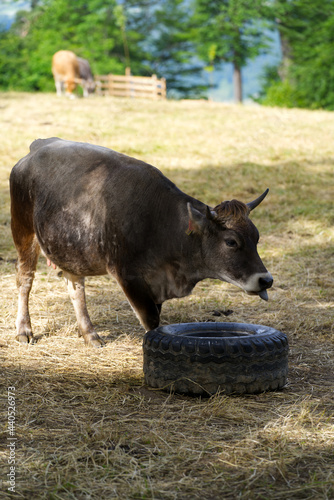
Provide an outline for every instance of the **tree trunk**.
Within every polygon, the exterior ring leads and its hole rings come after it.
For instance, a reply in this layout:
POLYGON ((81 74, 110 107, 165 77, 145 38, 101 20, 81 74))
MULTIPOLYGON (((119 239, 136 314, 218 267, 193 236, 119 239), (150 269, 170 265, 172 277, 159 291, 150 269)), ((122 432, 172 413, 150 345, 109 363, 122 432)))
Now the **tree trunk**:
POLYGON ((282 81, 286 81, 288 78, 289 68, 291 64, 291 48, 289 43, 286 37, 283 35, 279 29, 279 34, 280 42, 282 57, 282 61, 278 70, 279 75, 282 81))
POLYGON ((288 78, 289 68, 291 64, 291 47, 288 39, 284 32, 284 27, 281 20, 278 18, 275 19, 279 36, 279 40, 282 57, 281 63, 278 69, 279 76, 284 83, 288 78))
POLYGON ((238 103, 242 103, 242 80, 241 69, 239 65, 235 62, 233 64, 233 76, 234 94, 235 102, 238 103))

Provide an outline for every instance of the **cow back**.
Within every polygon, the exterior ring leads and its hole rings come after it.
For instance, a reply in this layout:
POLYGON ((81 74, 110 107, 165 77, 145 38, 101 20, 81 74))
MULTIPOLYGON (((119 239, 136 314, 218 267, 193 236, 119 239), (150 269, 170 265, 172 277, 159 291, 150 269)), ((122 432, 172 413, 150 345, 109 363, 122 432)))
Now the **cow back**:
POLYGON ((75 80, 80 78, 79 64, 77 56, 71 51, 65 50, 60 50, 53 55, 52 62, 52 72, 55 78, 61 78, 65 81, 66 80, 75 80))

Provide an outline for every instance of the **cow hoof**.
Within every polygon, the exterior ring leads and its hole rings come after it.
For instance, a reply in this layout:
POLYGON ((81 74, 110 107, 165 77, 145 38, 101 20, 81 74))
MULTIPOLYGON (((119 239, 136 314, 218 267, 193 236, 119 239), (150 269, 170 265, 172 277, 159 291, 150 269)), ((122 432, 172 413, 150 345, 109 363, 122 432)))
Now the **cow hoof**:
POLYGON ((86 336, 84 340, 85 340, 85 345, 89 347, 91 347, 100 348, 105 346, 105 342, 96 334, 94 334, 90 336, 86 336))
POLYGON ((29 342, 33 344, 34 342, 34 338, 32 334, 26 333, 20 333, 22 334, 18 334, 15 338, 15 340, 22 344, 29 344, 29 342))

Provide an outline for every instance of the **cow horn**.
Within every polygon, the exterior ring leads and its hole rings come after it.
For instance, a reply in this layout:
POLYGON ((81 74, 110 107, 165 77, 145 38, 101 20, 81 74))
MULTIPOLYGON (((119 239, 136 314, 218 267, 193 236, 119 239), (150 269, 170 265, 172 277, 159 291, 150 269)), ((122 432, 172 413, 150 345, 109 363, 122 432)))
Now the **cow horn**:
POLYGON ((268 187, 263 194, 253 201, 246 204, 250 211, 251 211, 255 208, 261 203, 268 193, 269 191, 268 187))
POLYGON ((215 220, 217 217, 217 213, 213 210, 211 210, 207 205, 206 210, 206 215, 207 219, 211 220, 215 220))

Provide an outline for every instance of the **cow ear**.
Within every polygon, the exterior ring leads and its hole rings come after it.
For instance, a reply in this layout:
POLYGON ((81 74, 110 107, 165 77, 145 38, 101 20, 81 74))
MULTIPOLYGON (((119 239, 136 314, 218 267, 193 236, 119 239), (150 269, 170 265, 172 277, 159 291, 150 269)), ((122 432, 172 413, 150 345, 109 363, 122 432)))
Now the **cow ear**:
POLYGON ((190 202, 188 202, 187 205, 188 212, 189 218, 189 227, 188 231, 189 233, 193 231, 197 233, 202 233, 206 224, 208 218, 196 209, 194 208, 190 202))

